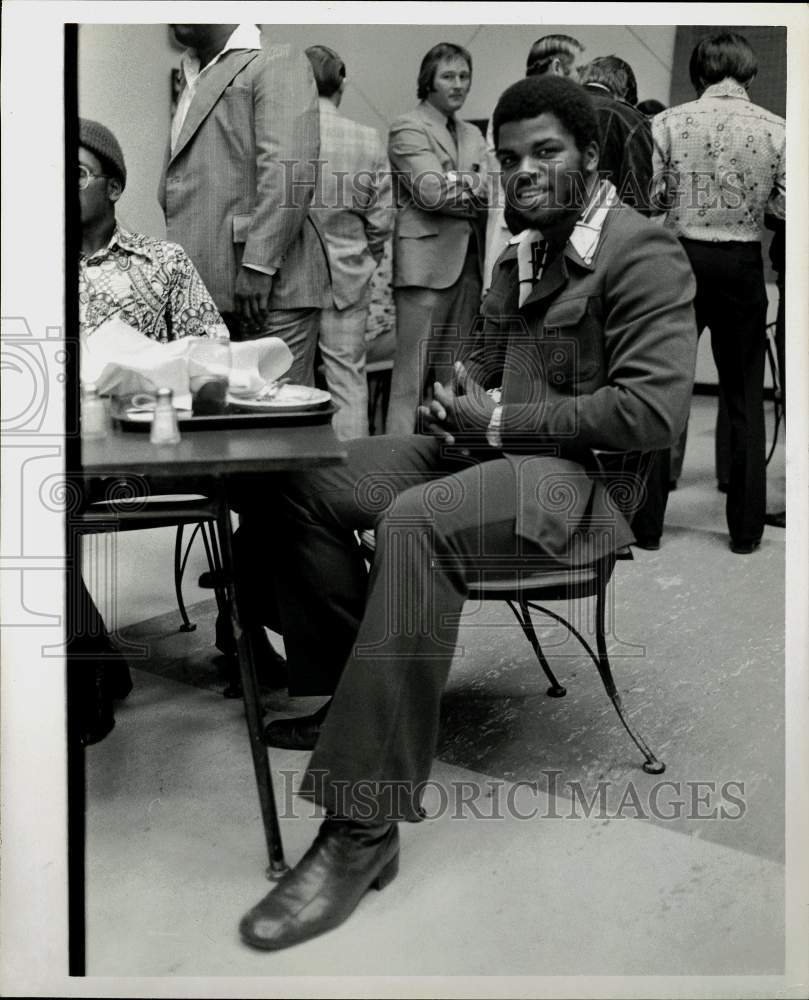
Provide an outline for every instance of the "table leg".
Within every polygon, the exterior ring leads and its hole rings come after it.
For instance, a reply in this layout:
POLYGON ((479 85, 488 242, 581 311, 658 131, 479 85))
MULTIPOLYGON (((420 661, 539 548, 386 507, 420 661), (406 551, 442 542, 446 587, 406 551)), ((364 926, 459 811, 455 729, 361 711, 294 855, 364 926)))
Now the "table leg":
POLYGON ((268 878, 275 880, 287 871, 274 795, 267 748, 263 741, 259 689, 250 643, 240 624, 237 591, 234 581, 233 560, 232 527, 226 494, 223 490, 217 520, 223 567, 230 609, 231 621, 239 663, 247 725, 269 858, 268 878))

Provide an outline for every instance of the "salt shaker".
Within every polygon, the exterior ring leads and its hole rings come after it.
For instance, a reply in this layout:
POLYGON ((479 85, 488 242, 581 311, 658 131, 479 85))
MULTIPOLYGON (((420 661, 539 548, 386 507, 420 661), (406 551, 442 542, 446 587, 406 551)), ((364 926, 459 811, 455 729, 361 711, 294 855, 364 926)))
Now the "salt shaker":
POLYGON ((108 424, 107 413, 103 402, 99 395, 95 384, 84 384, 82 394, 81 423, 81 436, 83 440, 99 440, 105 438, 108 432, 108 424))
POLYGON ((153 420, 151 425, 150 440, 152 444, 161 445, 174 445, 180 443, 180 434, 176 412, 173 405, 173 392, 171 388, 162 388, 158 390, 153 420))

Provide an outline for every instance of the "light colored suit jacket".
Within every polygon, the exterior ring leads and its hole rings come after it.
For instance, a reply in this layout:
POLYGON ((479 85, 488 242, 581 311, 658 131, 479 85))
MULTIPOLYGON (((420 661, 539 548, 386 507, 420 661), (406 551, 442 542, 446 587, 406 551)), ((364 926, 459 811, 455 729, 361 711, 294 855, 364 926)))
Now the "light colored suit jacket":
POLYGON ((331 101, 320 98, 320 174, 318 187, 310 212, 323 236, 329 258, 334 306, 341 310, 359 302, 392 234, 395 212, 392 199, 390 169, 385 148, 377 131, 341 115, 331 101))
POLYGON ((270 306, 275 309, 321 307, 329 302, 328 267, 322 242, 308 212, 315 185, 319 140, 317 93, 308 59, 287 45, 272 45, 261 50, 229 50, 202 75, 173 152, 168 149, 158 197, 165 214, 169 239, 182 245, 193 261, 221 312, 234 309, 234 284, 241 262, 275 270, 270 306))
POLYGON ((482 200, 486 200, 486 143, 478 128, 467 122, 456 119, 457 146, 446 126, 446 117, 424 100, 413 110, 397 119, 390 128, 388 152, 398 185, 397 199, 399 206, 394 239, 394 287, 416 286, 437 289, 448 288, 458 280, 463 267, 469 240, 473 233, 479 241, 481 260, 483 255, 483 221, 480 210, 459 207, 448 195, 447 173, 455 171, 477 176, 482 200))

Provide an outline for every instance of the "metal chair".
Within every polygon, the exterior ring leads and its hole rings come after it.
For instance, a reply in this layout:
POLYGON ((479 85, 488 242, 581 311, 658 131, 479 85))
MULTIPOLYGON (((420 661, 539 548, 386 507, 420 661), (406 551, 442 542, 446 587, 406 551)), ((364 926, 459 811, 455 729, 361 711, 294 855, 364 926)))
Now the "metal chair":
MULTIPOLYGON (((504 600, 512 610, 550 683, 547 693, 550 697, 564 697, 566 689, 555 676, 534 629, 530 612, 537 611, 560 623, 579 641, 591 658, 608 695, 625 729, 644 757, 643 769, 650 774, 663 774, 665 766, 627 719, 610 667, 605 634, 605 616, 607 589, 617 558, 633 558, 611 551, 591 564, 574 569, 560 568, 557 563, 547 568, 541 567, 542 559, 514 570, 513 560, 499 567, 487 560, 487 570, 482 571, 478 582, 469 586, 468 599, 481 601, 504 600), (595 597, 595 651, 573 624, 538 602, 582 600, 595 597)), ((612 504, 629 519, 643 501, 646 480, 656 456, 654 452, 615 453, 600 451, 593 453, 598 467, 597 475, 605 484, 612 504)), ((367 559, 372 559, 375 540, 371 530, 359 533, 359 543, 367 559)))
MULTIPOLYGON (((151 496, 139 491, 137 485, 120 479, 111 488, 108 483, 105 489, 109 495, 103 499, 92 499, 92 492, 74 520, 75 529, 82 534, 140 530, 168 527, 176 527, 173 563, 175 593, 181 618, 180 632, 193 632, 197 625, 190 621, 182 594, 182 580, 192 546, 197 534, 201 536, 210 572, 215 579, 222 579, 222 562, 215 528, 217 513, 216 503, 201 495, 163 495, 151 496), (184 530, 187 526, 193 529, 184 548, 184 530)), ((218 608, 227 611, 226 596, 223 588, 216 588, 215 592, 218 608)))
POLYGON ((766 353, 773 386, 773 411, 774 421, 773 438, 766 457, 766 462, 768 466, 776 449, 780 426, 784 417, 783 385, 781 383, 784 374, 780 370, 776 357, 777 352, 775 346, 776 322, 771 322, 767 327, 766 353))

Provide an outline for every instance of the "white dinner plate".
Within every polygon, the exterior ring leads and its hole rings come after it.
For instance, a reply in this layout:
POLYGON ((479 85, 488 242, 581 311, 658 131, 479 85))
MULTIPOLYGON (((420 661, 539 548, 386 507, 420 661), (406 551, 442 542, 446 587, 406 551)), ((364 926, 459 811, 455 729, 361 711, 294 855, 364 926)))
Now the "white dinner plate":
MULTIPOLYGON (((124 409, 124 415, 129 422, 150 423, 154 420, 154 410, 138 409, 124 409)), ((192 410, 180 409, 175 410, 179 421, 190 419, 193 415, 192 410)))
POLYGON ((228 394, 226 402, 235 409, 251 412, 272 412, 295 411, 305 409, 313 409, 324 406, 331 400, 331 395, 327 391, 311 387, 295 385, 283 384, 274 396, 268 399, 259 399, 228 394))

